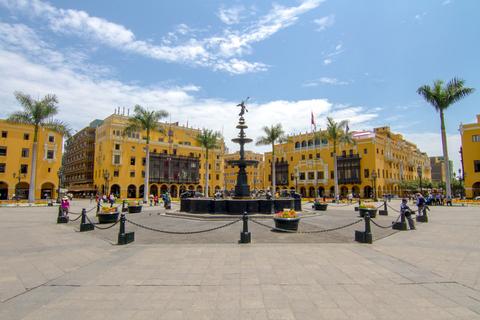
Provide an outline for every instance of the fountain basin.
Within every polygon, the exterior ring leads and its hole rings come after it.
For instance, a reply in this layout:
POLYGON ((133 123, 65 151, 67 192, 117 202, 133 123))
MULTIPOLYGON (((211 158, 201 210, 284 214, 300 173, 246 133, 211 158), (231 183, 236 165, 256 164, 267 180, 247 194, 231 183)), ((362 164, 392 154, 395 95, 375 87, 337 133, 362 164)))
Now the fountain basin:
POLYGON ((180 207, 180 211, 188 213, 199 214, 203 213, 206 214, 228 214, 237 215, 246 212, 250 214, 254 213, 265 214, 272 214, 272 204, 274 207, 274 212, 282 211, 286 208, 291 208, 293 201, 294 210, 301 211, 301 199, 290 199, 288 198, 271 200, 263 199, 230 199, 190 198, 181 199, 180 207))

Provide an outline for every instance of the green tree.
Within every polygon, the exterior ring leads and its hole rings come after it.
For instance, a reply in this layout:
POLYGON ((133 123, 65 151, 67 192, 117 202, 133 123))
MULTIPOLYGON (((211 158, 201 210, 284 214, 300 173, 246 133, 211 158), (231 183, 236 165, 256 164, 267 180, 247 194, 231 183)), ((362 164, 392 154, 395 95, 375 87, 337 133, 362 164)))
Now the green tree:
POLYGON ((450 168, 446 136, 444 113, 449 106, 474 92, 473 88, 464 87, 464 80, 456 78, 452 78, 444 87, 444 82, 441 80, 434 81, 433 86, 425 85, 422 86, 417 89, 417 93, 423 97, 428 102, 433 105, 437 112, 439 112, 441 125, 441 134, 443 154, 445 160, 446 192, 447 197, 451 197, 451 185, 450 168))
POLYGON ((344 144, 355 145, 355 141, 353 140, 352 133, 347 131, 348 125, 348 121, 344 120, 339 122, 334 121, 332 117, 327 117, 327 126, 325 131, 321 131, 315 134, 315 138, 325 139, 332 143, 333 147, 334 167, 334 181, 335 199, 338 200, 339 192, 338 180, 337 159, 337 146, 344 144))
POLYGON ((160 125, 159 120, 168 116, 168 112, 163 110, 149 110, 139 105, 135 105, 133 114, 128 120, 128 124, 124 131, 124 136, 134 132, 142 131, 146 131, 146 159, 145 166, 144 189, 143 200, 146 204, 148 202, 149 190, 149 173, 150 161, 149 163, 150 155, 149 147, 150 141, 150 136, 153 131, 164 132, 163 128, 160 125))
POLYGON ((265 135, 261 137, 257 138, 256 145, 271 145, 272 151, 271 169, 272 185, 272 193, 275 198, 276 188, 275 163, 275 151, 274 147, 275 143, 281 143, 287 140, 281 124, 276 124, 277 125, 265 126, 262 129, 265 135))
POLYGON ((219 148, 219 139, 221 138, 221 134, 212 130, 204 128, 196 137, 196 140, 205 150, 205 196, 209 197, 209 150, 219 148))
POLYGON ((46 95, 43 99, 37 100, 33 99, 30 95, 25 94, 21 92, 15 92, 14 94, 16 99, 21 105, 24 110, 12 113, 6 120, 12 123, 17 123, 31 125, 34 127, 34 131, 32 152, 30 178, 28 201, 32 204, 35 200, 36 180, 36 172, 38 148, 38 132, 40 127, 46 128, 57 132, 68 137, 70 135, 70 131, 67 125, 64 122, 51 118, 58 113, 58 101, 56 95, 46 95))

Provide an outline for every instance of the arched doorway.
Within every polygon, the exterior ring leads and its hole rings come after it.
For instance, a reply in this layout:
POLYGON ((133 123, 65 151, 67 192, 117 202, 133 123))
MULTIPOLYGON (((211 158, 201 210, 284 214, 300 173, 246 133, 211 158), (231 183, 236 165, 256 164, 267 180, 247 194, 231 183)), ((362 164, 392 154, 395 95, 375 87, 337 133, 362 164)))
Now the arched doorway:
POLYGON ((48 183, 43 183, 41 186, 41 193, 40 195, 41 199, 52 199, 54 191, 55 186, 51 183, 47 182, 48 183))
POLYGON ((176 198, 178 195, 177 191, 178 191, 177 187, 176 185, 172 185, 170 189, 170 194, 172 198, 176 198))
POLYGON ((160 193, 163 194, 167 192, 168 190, 168 186, 166 185, 162 185, 160 189, 160 193))
POLYGON ((335 195, 335 188, 333 185, 331 188, 330 186, 329 192, 329 196, 333 198, 335 195))
POLYGON ((313 198, 316 197, 315 193, 315 189, 312 185, 310 188, 309 186, 309 197, 313 198))
POLYGON ((150 187, 150 194, 156 196, 158 195, 158 186, 154 184, 153 183, 150 187))
POLYGON ((119 196, 120 198, 120 186, 117 184, 113 184, 110 189, 110 193, 114 195, 114 196, 118 198, 119 196))
POLYGON ((136 186, 132 184, 128 186, 127 191, 127 198, 136 198, 136 186))
POLYGON ((324 187, 318 187, 318 193, 319 197, 323 197, 325 195, 325 191, 324 187))
POLYGON ((300 189, 300 193, 302 197, 306 197, 306 191, 305 187, 301 187, 300 189))
POLYGON ((188 186, 188 188, 189 191, 194 191, 195 189, 196 188, 192 185, 188 186))
POLYGON ((371 198, 373 195, 373 190, 371 186, 365 186, 363 192, 363 197, 366 198, 371 198))
POLYGON ((17 183, 15 187, 15 195, 17 199, 28 199, 29 193, 29 183, 25 182, 19 182, 21 183, 17 183))
POLYGON ((472 196, 475 197, 480 196, 480 182, 477 182, 472 185, 472 196))
POLYGON ((143 198, 144 196, 144 190, 145 188, 143 184, 139 187, 139 198, 143 198))
POLYGON ((343 185, 340 189, 340 194, 342 197, 346 197, 348 193, 348 187, 344 186, 343 185))
POLYGON ((8 200, 8 184, 2 181, 1 183, 0 181, 0 200, 8 200))
POLYGON ((185 193, 187 189, 185 185, 181 185, 179 189, 179 193, 180 195, 184 193, 184 191, 185 193))
POLYGON ((353 186, 352 189, 352 193, 354 197, 360 197, 360 188, 357 186, 353 186))
POLYGON ((202 186, 198 185, 200 186, 197 186, 196 191, 200 193, 204 192, 203 191, 203 190, 202 186))

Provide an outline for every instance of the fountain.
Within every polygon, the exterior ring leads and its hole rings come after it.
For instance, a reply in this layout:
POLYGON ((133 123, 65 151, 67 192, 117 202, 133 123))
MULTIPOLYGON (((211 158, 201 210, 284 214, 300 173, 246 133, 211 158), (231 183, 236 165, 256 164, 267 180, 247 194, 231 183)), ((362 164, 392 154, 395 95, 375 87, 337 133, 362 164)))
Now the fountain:
POLYGON ((245 160, 244 144, 254 141, 247 137, 244 130, 249 127, 245 123, 244 115, 247 110, 245 104, 245 100, 236 106, 242 107, 239 116, 239 121, 236 128, 240 130, 238 137, 231 140, 231 141, 240 145, 240 159, 228 161, 228 164, 237 166, 239 168, 235 187, 235 195, 230 199, 191 198, 181 199, 180 212, 197 213, 226 214, 260 213, 267 214, 271 214, 273 208, 275 212, 284 208, 290 208, 293 204, 296 210, 301 210, 301 204, 300 199, 274 199, 252 199, 251 196, 245 167, 258 164, 257 160, 245 160))

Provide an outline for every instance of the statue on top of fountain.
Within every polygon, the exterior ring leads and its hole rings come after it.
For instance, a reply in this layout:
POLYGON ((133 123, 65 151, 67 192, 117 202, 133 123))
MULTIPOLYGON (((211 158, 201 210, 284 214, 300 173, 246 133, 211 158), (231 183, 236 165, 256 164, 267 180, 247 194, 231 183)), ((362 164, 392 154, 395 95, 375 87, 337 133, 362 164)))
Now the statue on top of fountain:
POLYGON ((242 116, 246 113, 244 112, 248 112, 248 108, 247 110, 245 103, 249 100, 249 97, 247 97, 247 99, 240 101, 242 102, 237 105, 237 106, 241 107, 241 110, 239 114, 239 117, 244 117, 242 116))

